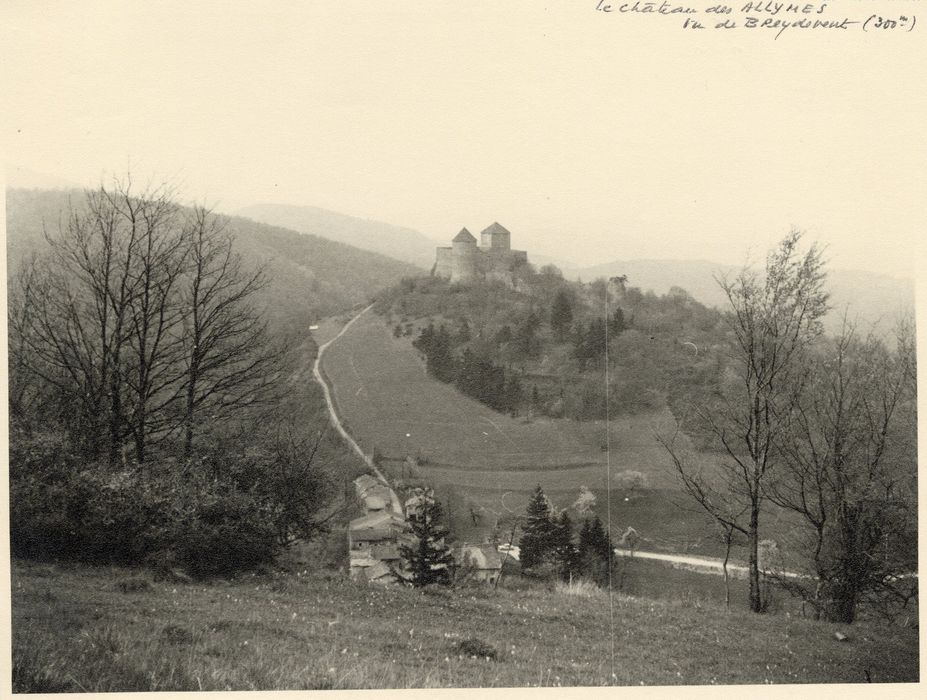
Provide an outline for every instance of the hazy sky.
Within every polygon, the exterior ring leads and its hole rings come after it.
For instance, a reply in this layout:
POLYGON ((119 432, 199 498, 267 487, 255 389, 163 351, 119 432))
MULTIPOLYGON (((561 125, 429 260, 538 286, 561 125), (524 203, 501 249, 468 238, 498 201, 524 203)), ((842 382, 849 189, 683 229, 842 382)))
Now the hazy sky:
POLYGON ((914 241, 925 220, 927 157, 923 32, 880 36, 858 33, 763 33, 683 32, 676 17, 609 15, 594 12, 595 0, 507 2, 48 2, 5 0, 2 17, 6 161, 85 184, 126 171, 182 182, 184 194, 228 211, 251 203, 274 202, 311 205, 416 228, 434 238, 449 238, 464 225, 478 230, 497 219, 512 231, 514 246, 590 264, 617 258, 699 258, 738 264, 751 250, 756 258, 795 224, 828 246, 832 265, 911 274, 914 241))

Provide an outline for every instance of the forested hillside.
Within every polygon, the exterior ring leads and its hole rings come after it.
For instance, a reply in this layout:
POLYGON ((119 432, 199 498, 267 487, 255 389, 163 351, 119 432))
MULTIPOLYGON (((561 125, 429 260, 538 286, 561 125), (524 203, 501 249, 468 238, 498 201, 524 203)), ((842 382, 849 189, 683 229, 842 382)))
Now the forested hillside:
POLYGON ((548 267, 537 273, 528 270, 512 288, 496 281, 464 286, 433 278, 406 279, 381 298, 376 309, 392 323, 395 335, 412 335, 432 374, 502 412, 588 419, 605 417, 606 345, 608 354, 610 409, 613 415, 642 413, 663 408, 683 384, 711 385, 722 368, 716 346, 723 341, 719 311, 705 307, 678 287, 662 297, 627 285, 624 281, 580 283, 565 280, 556 269, 548 267))

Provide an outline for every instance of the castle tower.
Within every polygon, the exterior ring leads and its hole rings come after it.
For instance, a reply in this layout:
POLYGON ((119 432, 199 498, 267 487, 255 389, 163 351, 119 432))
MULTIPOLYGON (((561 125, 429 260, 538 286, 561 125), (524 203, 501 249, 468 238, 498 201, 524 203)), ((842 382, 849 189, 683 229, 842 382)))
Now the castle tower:
POLYGON ((497 222, 495 222, 481 232, 481 248, 484 250, 490 249, 494 251, 506 251, 510 250, 510 243, 511 235, 509 231, 503 227, 497 222))
POLYGON ((467 281, 472 279, 476 276, 477 262, 476 257, 478 253, 476 238, 464 227, 452 240, 452 266, 450 278, 451 282, 467 281))

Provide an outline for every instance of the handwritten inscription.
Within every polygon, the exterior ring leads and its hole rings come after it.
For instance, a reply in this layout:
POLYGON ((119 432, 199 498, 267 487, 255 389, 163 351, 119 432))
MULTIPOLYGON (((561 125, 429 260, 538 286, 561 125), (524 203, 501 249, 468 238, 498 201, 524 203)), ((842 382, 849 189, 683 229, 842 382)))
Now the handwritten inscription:
MULTIPOLYGON (((874 14, 850 16, 837 11, 835 2, 804 3, 800 2, 750 2, 734 5, 719 3, 690 4, 674 3, 663 0, 621 2, 614 0, 595 0, 594 11, 614 15, 638 15, 677 16, 681 29, 692 30, 714 29, 719 30, 773 30, 769 33, 777 40, 786 30, 828 30, 888 33, 914 31, 918 19, 912 14, 898 14, 890 16, 874 14)), ((865 7, 865 3, 853 5, 854 11, 865 7)))

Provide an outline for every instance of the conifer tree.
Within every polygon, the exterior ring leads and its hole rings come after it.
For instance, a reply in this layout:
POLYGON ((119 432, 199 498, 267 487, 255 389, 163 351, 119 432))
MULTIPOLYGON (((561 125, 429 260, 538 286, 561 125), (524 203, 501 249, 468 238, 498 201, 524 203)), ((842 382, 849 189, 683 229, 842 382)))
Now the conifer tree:
POLYGON ((556 526, 553 520, 552 508, 549 499, 538 484, 526 508, 527 519, 520 542, 520 561, 524 569, 529 569, 542 562, 546 554, 552 550, 556 540, 556 526))
POLYGON ((607 586, 610 568, 614 566, 614 554, 610 539, 598 516, 591 519, 586 519, 580 532, 577 556, 579 571, 601 586, 607 586))
POLYGON ((415 512, 408 517, 414 535, 417 541, 414 545, 401 545, 400 553, 409 575, 395 574, 399 579, 416 587, 420 587, 432 584, 448 585, 451 580, 452 553, 447 543, 448 531, 444 524, 443 509, 429 489, 422 494, 415 512))

